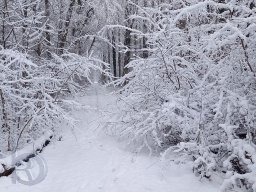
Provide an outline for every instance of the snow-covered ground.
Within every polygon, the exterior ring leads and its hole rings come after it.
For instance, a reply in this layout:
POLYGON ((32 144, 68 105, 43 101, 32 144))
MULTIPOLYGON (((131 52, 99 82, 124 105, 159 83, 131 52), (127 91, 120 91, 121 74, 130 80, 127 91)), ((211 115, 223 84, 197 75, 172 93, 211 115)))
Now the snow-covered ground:
POLYGON ((101 116, 101 111, 107 109, 109 105, 113 106, 114 104, 112 97, 106 94, 86 96, 77 100, 85 106, 90 106, 91 110, 82 110, 74 112, 74 116, 80 120, 76 129, 72 130, 66 130, 62 141, 55 142, 48 146, 42 154, 42 157, 46 160, 48 167, 48 174, 44 181, 34 186, 27 186, 20 184, 13 184, 11 178, 0 178, 0 192, 94 192, 219 192, 218 186, 213 184, 199 181, 193 174, 188 165, 183 165, 167 164, 161 161, 156 157, 143 156, 126 151, 115 141, 108 137, 97 134, 100 132, 98 127, 101 116))

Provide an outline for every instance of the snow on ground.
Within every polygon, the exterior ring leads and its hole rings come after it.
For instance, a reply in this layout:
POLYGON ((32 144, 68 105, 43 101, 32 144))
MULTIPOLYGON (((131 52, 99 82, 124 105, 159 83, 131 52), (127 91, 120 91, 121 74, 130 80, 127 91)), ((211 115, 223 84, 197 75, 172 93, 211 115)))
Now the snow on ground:
POLYGON ((92 110, 82 110, 74 112, 75 117, 81 120, 76 129, 65 131, 62 141, 55 142, 46 148, 41 156, 46 160, 48 167, 48 173, 46 179, 42 182, 34 186, 27 186, 20 184, 13 184, 11 178, 0 178, 0 192, 94 192, 218 192, 218 186, 210 183, 200 182, 193 174, 189 166, 183 165, 167 165, 155 157, 143 156, 126 151, 120 147, 118 143, 106 136, 99 135, 98 123, 101 118, 101 111, 107 109, 109 105, 114 106, 112 96, 105 94, 98 94, 95 89, 96 94, 78 99, 85 107, 89 105, 92 110))

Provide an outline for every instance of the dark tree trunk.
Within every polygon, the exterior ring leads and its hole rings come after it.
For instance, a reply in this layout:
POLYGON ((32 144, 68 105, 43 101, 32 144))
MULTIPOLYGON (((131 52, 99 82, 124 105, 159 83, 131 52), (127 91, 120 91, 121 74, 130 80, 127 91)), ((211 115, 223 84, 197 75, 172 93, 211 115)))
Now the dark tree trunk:
POLYGON ((50 4, 49 0, 45 0, 45 9, 46 23, 47 21, 46 26, 45 38, 46 40, 46 49, 47 53, 46 54, 47 58, 50 58, 50 54, 51 55, 49 51, 50 51, 49 49, 51 45, 51 36, 49 31, 50 29, 50 27, 48 23, 49 23, 50 13, 50 4))
MULTIPOLYGON (((113 63, 113 71, 114 77, 117 77, 117 71, 116 68, 117 70, 117 66, 116 59, 117 59, 116 56, 116 51, 115 47, 112 47, 112 51, 113 63)), ((112 44, 115 45, 115 37, 113 32, 112 37, 112 44)))
MULTIPOLYGON (((124 45, 128 48, 130 48, 131 42, 131 32, 130 30, 126 30, 125 34, 125 38, 124 45)), ((131 58, 131 51, 129 50, 125 53, 124 60, 124 67, 130 62, 131 58)), ((128 69, 126 68, 124 68, 123 73, 125 73, 121 75, 124 75, 128 73, 128 69)))
POLYGON ((66 17, 64 25, 64 29, 59 29, 58 38, 58 52, 61 56, 64 52, 64 48, 66 44, 67 40, 67 39, 69 28, 71 21, 72 16, 76 0, 75 2, 75 0, 71 0, 66 17))

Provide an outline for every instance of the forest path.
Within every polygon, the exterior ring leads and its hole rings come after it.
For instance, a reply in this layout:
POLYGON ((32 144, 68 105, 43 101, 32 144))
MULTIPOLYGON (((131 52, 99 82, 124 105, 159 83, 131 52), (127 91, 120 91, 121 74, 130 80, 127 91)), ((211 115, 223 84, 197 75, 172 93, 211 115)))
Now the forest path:
POLYGON ((79 124, 75 130, 67 130, 63 137, 63 141, 56 142, 47 147, 41 156, 46 160, 48 168, 48 174, 44 181, 34 186, 26 186, 18 183, 13 185, 11 178, 0 178, 0 192, 219 192, 218 187, 212 184, 200 182, 193 174, 188 166, 182 165, 174 165, 168 166, 162 162, 157 158, 133 154, 121 148, 119 144, 106 136, 99 136, 97 129, 102 110, 114 105, 113 97, 106 94, 86 96, 77 99, 85 106, 89 107, 93 110, 87 110, 83 109, 77 110, 73 113, 76 118, 80 120, 79 124))

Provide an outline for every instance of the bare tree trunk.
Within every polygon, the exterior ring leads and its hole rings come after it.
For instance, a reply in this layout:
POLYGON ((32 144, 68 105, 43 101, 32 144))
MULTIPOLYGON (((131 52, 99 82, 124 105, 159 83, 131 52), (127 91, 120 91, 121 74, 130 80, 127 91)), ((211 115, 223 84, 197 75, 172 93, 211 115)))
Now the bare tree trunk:
POLYGON ((3 16, 2 25, 2 44, 4 48, 6 48, 5 39, 5 25, 6 11, 6 0, 5 0, 4 4, 5 4, 2 12, 3 16))
POLYGON ((2 126, 3 132, 7 132, 7 151, 11 151, 11 137, 10 128, 8 124, 8 118, 6 109, 6 105, 5 100, 2 89, 0 89, 0 94, 2 106, 2 112, 3 124, 2 126))
POLYGON ((66 44, 69 28, 71 21, 72 16, 75 4, 76 1, 74 0, 70 0, 70 2, 68 10, 65 21, 64 25, 64 29, 59 29, 58 38, 58 52, 61 56, 64 52, 64 48, 66 44))
POLYGON ((46 23, 47 21, 46 25, 46 29, 45 36, 46 42, 47 58, 50 58, 51 55, 49 51, 50 51, 49 49, 51 45, 51 38, 49 30, 50 30, 50 27, 48 23, 49 23, 50 13, 50 4, 49 0, 45 0, 45 9, 46 23))
MULTIPOLYGON (((130 30, 126 30, 125 34, 125 38, 124 45, 129 48, 130 48, 131 42, 131 32, 130 30)), ((124 61, 124 67, 130 62, 131 56, 131 51, 129 50, 127 50, 126 54, 125 52, 124 61)), ((121 75, 124 75, 128 73, 128 69, 126 68, 124 68, 123 73, 125 73, 121 75)))
POLYGON ((8 34, 6 27, 7 23, 6 21, 8 14, 8 7, 7 0, 4 0, 4 6, 2 12, 3 16, 2 25, 2 42, 3 48, 7 48, 6 41, 8 37, 8 35, 6 35, 6 31, 8 34))
MULTIPOLYGON (((22 34, 22 47, 23 51, 27 51, 28 47, 28 37, 26 33, 27 33, 27 28, 28 28, 27 24, 23 23, 22 34)), ((23 17, 26 18, 28 17, 28 8, 26 5, 25 8, 23 10, 23 17)), ((25 2, 23 3, 27 4, 27 0, 25 0, 25 2)))
MULTIPOLYGON (((116 68, 117 70, 116 55, 116 48, 114 47, 112 47, 112 56, 113 60, 112 58, 113 64, 112 62, 113 66, 113 71, 114 77, 117 77, 117 72, 116 68)), ((114 32, 111 34, 112 38, 112 43, 115 47, 115 33, 114 32)))

